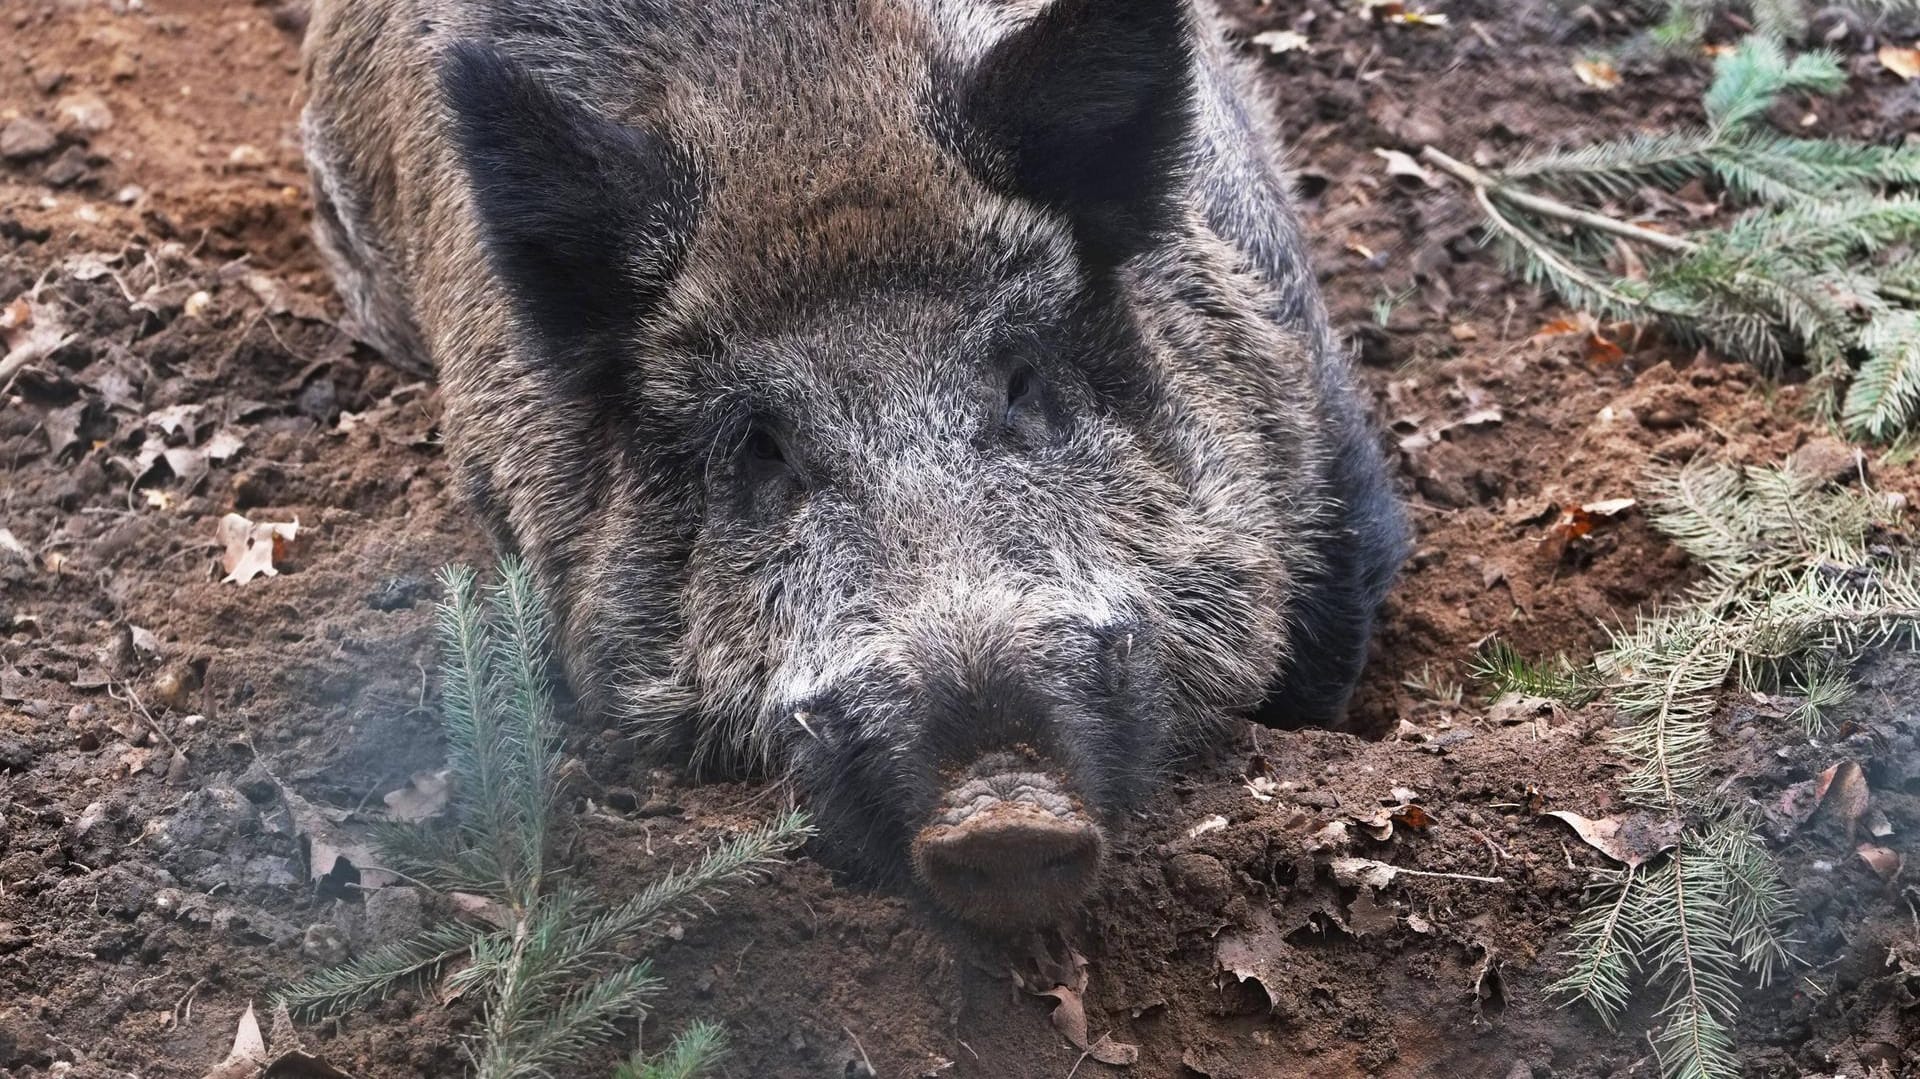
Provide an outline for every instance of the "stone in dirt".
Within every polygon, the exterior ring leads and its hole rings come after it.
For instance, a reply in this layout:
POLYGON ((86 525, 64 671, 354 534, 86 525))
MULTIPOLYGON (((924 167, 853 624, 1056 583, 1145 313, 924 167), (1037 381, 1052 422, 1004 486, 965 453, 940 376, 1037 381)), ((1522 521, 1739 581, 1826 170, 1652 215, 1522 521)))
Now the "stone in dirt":
POLYGON ((1865 454, 1840 440, 1829 436, 1812 438, 1787 458, 1787 467, 1793 471, 1828 484, 1844 485, 1857 481, 1863 481, 1869 476, 1865 454))
POLYGON ((24 161, 43 156, 53 150, 57 143, 53 130, 44 123, 29 117, 21 117, 8 122, 0 131, 0 157, 10 161, 24 161))

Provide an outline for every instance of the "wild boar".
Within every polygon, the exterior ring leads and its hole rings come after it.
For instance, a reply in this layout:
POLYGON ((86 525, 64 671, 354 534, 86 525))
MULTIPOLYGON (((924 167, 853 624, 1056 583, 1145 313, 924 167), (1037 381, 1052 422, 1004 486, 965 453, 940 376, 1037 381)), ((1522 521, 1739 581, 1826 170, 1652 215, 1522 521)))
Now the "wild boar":
POLYGON ((1214 16, 1174 0, 316 0, 305 52, 309 97, 302 119, 320 239, 359 334, 402 364, 438 372, 457 482, 498 543, 533 566, 555 610, 562 664, 583 706, 697 766, 786 771, 806 792, 833 862, 873 879, 916 877, 939 903, 974 923, 1024 926, 1069 912, 1097 878, 1113 825, 1184 755, 1248 713, 1299 724, 1337 721, 1363 664, 1373 620, 1406 549, 1405 525, 1347 360, 1332 338, 1269 125, 1214 16))

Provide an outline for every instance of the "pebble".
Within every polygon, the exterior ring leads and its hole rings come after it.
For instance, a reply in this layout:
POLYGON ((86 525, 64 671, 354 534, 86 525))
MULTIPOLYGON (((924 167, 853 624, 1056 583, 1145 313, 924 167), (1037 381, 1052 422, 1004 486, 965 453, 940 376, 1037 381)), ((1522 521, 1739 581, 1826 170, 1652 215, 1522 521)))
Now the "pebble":
POLYGON ((1840 440, 1829 436, 1813 438, 1788 456, 1786 463, 1788 468, 1809 478, 1836 485, 1845 485, 1861 479, 1868 471, 1864 455, 1840 440))
POLYGON ((328 923, 315 923, 306 928, 301 944, 301 955, 320 965, 329 966, 338 965, 348 957, 349 951, 347 942, 336 926, 328 923))
POLYGON ((12 161, 23 161, 39 157, 51 152, 57 144, 55 133, 47 124, 29 117, 21 117, 8 122, 0 131, 0 158, 12 161))
POLYGON ((1231 891, 1231 878, 1225 866, 1217 859, 1209 855, 1198 853, 1184 853, 1174 857, 1168 864, 1168 872, 1176 889, 1206 912, 1217 912, 1225 903, 1231 891))
POLYGON ((426 926, 428 920, 424 897, 418 888, 404 886, 389 886, 367 892, 362 914, 362 930, 365 941, 374 945, 394 942, 410 937, 426 926))
POLYGON ((55 106, 62 134, 89 137, 110 130, 114 121, 113 113, 105 101, 96 95, 85 93, 77 93, 62 97, 55 106))

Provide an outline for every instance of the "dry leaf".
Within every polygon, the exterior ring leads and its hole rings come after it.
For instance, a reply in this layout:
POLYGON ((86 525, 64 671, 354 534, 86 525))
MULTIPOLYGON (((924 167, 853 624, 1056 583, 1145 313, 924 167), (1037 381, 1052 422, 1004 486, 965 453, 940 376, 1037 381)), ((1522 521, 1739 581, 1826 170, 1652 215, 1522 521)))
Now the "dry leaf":
POLYGON ((1861 843, 1857 848, 1858 855, 1879 876, 1884 880, 1890 881, 1902 871, 1904 857, 1898 852, 1889 848, 1869 843, 1861 843))
POLYGON ((1580 81, 1587 86, 1607 92, 1618 87, 1621 81, 1621 76, 1610 60, 1601 59, 1581 59, 1573 62, 1573 70, 1580 81))
POLYGON ((203 409, 203 405, 194 403, 169 406, 149 413, 146 418, 147 423, 159 429, 170 438, 179 437, 183 434, 192 439, 198 429, 197 416, 203 409))
POLYGON ((1893 834, 1895 828, 1882 810, 1872 809, 1865 818, 1868 833, 1875 838, 1884 838, 1893 834))
POLYGON ((388 793, 382 797, 393 820, 409 823, 417 823, 438 816, 448 803, 450 768, 433 772, 420 772, 413 775, 408 785, 388 793))
POLYGON ((1306 846, 1310 852, 1334 849, 1344 849, 1351 843, 1347 824, 1342 821, 1333 821, 1320 829, 1307 839, 1306 846))
POLYGON ((1228 819, 1221 815, 1213 815, 1203 820, 1190 828, 1187 833, 1189 838, 1196 838, 1211 832, 1225 829, 1228 825, 1228 819))
POLYGON ((1580 510, 1594 517, 1614 517, 1637 504, 1635 498, 1616 498, 1581 504, 1580 510))
POLYGON ((28 300, 24 295, 0 310, 0 345, 5 345, 5 352, 0 357, 0 380, 6 380, 23 367, 55 352, 72 339, 57 307, 28 300))
POLYGON ((1271 54, 1281 54, 1298 51, 1306 51, 1309 47, 1309 40, 1305 35, 1291 30, 1269 30, 1254 35, 1251 39, 1252 44, 1263 47, 1271 54))
POLYGON ((1606 365, 1621 361, 1625 355, 1624 349, 1610 339, 1596 332, 1588 335, 1583 343, 1583 358, 1590 363, 1606 365))
POLYGON ((1910 48, 1902 48, 1890 44, 1879 47, 1876 55, 1882 66, 1905 80, 1911 81, 1920 76, 1920 47, 1910 48))
POLYGON ((339 884, 354 882, 363 890, 385 887, 399 878, 389 871, 377 868, 377 858, 369 845, 351 840, 342 833, 333 818, 284 783, 278 783, 279 789, 297 833, 307 841, 309 874, 313 882, 339 884))
POLYGON ((1580 332, 1585 328, 1581 319, 1576 316, 1562 316, 1543 325, 1533 335, 1532 340, 1536 342, 1543 340, 1580 332))
POLYGON ((7 528, 0 528, 0 550, 18 558, 23 562, 29 565, 33 565, 33 558, 30 550, 22 543, 7 528))
POLYGON ((1414 870, 1370 859, 1355 857, 1334 858, 1329 864, 1335 881, 1344 886, 1353 887, 1386 888, 1400 875, 1470 881, 1482 883, 1505 883, 1504 878, 1488 877, 1465 874, 1414 870))
POLYGON ((255 1079, 267 1063, 267 1048, 253 1007, 250 1003, 239 1020, 233 1044, 228 1056, 206 1074, 205 1079, 255 1079))
POLYGON ((1118 1066, 1131 1065, 1137 1061, 1139 1052, 1136 1046, 1113 1042, 1108 1034, 1095 1041, 1089 1039, 1088 1025, 1080 993, 1065 986, 1056 986, 1035 995, 1050 997, 1058 1002, 1050 1017, 1056 1028, 1075 1046, 1102 1063, 1118 1066))
POLYGON ((1424 186, 1433 187, 1437 185, 1437 180, 1432 171, 1426 168, 1405 152, 1383 148, 1376 148, 1373 152, 1377 156, 1385 160, 1387 175, 1410 177, 1420 181, 1424 186))
POLYGON ((1398 867, 1375 860, 1355 857, 1337 858, 1330 863, 1336 883, 1351 887, 1363 886, 1374 889, 1387 888, 1401 871, 1398 867))
POLYGON ((1610 817, 1593 819, 1568 811, 1552 811, 1544 815, 1559 819, 1571 826, 1583 841, 1606 856, 1630 867, 1638 867, 1656 855, 1675 846, 1680 832, 1678 822, 1664 818, 1655 818, 1645 814, 1631 814, 1623 818, 1610 817))
POLYGON ((501 928, 506 928, 514 922, 512 912, 505 905, 494 899, 471 893, 455 891, 447 893, 447 897, 456 910, 501 928))
POLYGON ((1271 1007, 1278 997, 1273 987, 1283 984, 1284 972, 1294 965, 1293 948, 1286 942, 1285 935, 1266 906, 1255 906, 1250 917, 1250 926, 1248 930, 1222 932, 1217 939, 1215 958, 1218 969, 1241 983, 1253 982, 1267 998, 1271 1007))
POLYGON ((1354 816, 1354 820, 1374 841, 1385 842, 1391 838, 1393 829, 1392 809, 1382 808, 1367 817, 1354 816))
POLYGON ((1064 961, 1053 956, 1050 949, 1036 952, 1028 957, 1034 965, 1030 976, 1024 976, 1018 968, 1010 971, 1016 986, 1033 995, 1053 998, 1057 1003, 1051 1015, 1052 1022, 1072 1044, 1100 1062, 1118 1066, 1132 1065, 1138 1059, 1138 1047, 1112 1041, 1107 1034, 1096 1040, 1090 1039, 1083 998, 1088 982, 1086 957, 1068 945, 1064 961))
POLYGON ((1415 831, 1426 831, 1434 822, 1433 816, 1422 806, 1415 804, 1407 804, 1393 812, 1393 821, 1415 831))
POLYGON ((219 521, 217 536, 224 549, 222 564, 228 575, 222 581, 244 584, 261 575, 272 576, 279 574, 273 563, 286 557, 289 545, 296 539, 299 521, 288 523, 254 523, 237 513, 229 513, 219 521))
POLYGON ((1839 763, 1824 771, 1816 781, 1814 794, 1817 806, 1827 806, 1844 823, 1847 837, 1851 839, 1858 821, 1867 809, 1870 793, 1864 772, 1856 762, 1850 760, 1839 763))

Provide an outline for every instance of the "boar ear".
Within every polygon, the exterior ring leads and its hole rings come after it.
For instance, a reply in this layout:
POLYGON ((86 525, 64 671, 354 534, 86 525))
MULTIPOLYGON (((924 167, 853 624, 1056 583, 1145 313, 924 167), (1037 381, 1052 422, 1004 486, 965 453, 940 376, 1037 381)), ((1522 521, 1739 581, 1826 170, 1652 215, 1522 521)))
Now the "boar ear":
POLYGON ((656 133, 608 120, 558 93, 492 47, 457 43, 444 56, 440 81, 452 118, 459 158, 468 179, 483 246, 495 274, 503 281, 519 316, 559 358, 582 365, 568 374, 591 380, 593 359, 608 360, 610 343, 632 328, 665 291, 692 230, 699 196, 690 165, 679 151, 656 133))
POLYGON ((1121 259, 1133 253, 1171 220, 1182 182, 1194 112, 1194 34, 1188 0, 1055 0, 1029 23, 995 45, 965 81, 961 101, 968 123, 984 137, 997 161, 987 171, 1013 193, 1065 211, 1073 219, 1080 241, 1096 258, 1121 259))

